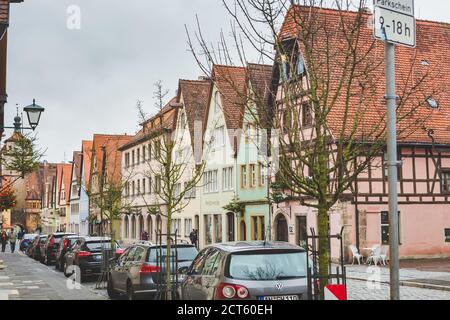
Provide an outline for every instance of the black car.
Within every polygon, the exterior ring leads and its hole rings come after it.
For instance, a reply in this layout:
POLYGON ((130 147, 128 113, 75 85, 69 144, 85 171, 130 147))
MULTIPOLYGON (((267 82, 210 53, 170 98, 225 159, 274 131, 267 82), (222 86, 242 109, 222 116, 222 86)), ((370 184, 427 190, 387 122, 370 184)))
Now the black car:
POLYGON ((45 245, 41 246, 41 260, 44 264, 49 265, 53 265, 56 261, 56 256, 62 237, 68 235, 76 235, 72 233, 53 233, 48 236, 45 245))
POLYGON ((61 240, 56 254, 55 265, 55 269, 62 271, 64 270, 64 265, 65 261, 64 258, 65 254, 69 251, 77 240, 81 237, 77 235, 66 235, 61 238, 61 240))
MULTIPOLYGON (((111 298, 115 298, 122 294, 126 294, 129 300, 132 300, 143 295, 151 296, 155 294, 157 290, 158 284, 164 284, 166 277, 165 267, 166 245, 156 245, 140 243, 127 248, 121 256, 112 260, 107 289, 108 294, 111 298), (162 260, 157 258, 162 256, 162 260)), ((189 267, 199 252, 194 245, 178 245, 172 245, 171 250, 171 257, 178 256, 178 263, 171 265, 171 275, 173 279, 177 272, 176 268, 189 267)))
POLYGON ((41 261, 41 245, 45 244, 46 238, 47 240, 47 235, 37 235, 34 239, 29 248, 27 252, 27 255, 37 261, 41 261))
POLYGON ((115 256, 122 255, 123 251, 117 241, 115 245, 116 249, 114 253, 111 247, 111 239, 107 237, 80 237, 74 244, 70 250, 64 255, 64 273, 66 277, 68 277, 78 272, 77 279, 82 283, 86 276, 98 276, 102 274, 104 263, 108 263, 109 259, 115 256))

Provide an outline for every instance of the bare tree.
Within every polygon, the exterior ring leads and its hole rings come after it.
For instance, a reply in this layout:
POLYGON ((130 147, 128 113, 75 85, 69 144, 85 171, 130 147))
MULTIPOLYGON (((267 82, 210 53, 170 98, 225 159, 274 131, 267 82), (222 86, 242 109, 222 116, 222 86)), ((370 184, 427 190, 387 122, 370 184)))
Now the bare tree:
MULTIPOLYGON (((322 278, 321 289, 328 283, 328 262, 330 258, 328 234, 330 226, 329 212, 336 204, 355 194, 355 185, 359 176, 371 166, 383 166, 380 155, 385 151, 386 131, 386 119, 383 96, 384 90, 384 45, 374 40, 370 29, 371 15, 366 12, 368 1, 324 1, 314 0, 294 1, 272 0, 222 0, 225 8, 231 18, 231 46, 222 36, 219 46, 221 55, 205 40, 199 22, 194 37, 188 30, 188 45, 201 69, 208 75, 213 64, 236 61, 245 67, 250 52, 260 60, 268 61, 274 65, 271 99, 252 94, 244 98, 260 106, 259 110, 266 110, 265 119, 270 119, 270 127, 276 138, 269 141, 273 153, 272 161, 278 165, 272 169, 276 177, 271 189, 274 201, 284 201, 288 198, 303 205, 317 209, 319 242, 319 273, 322 278), (322 9, 327 3, 332 9, 322 9)), ((426 97, 438 97, 445 87, 430 87, 430 80, 439 77, 439 69, 421 67, 417 57, 417 50, 407 54, 398 76, 398 115, 399 139, 406 139, 410 135, 426 129, 425 123, 431 113, 418 113, 426 104, 426 97)), ((261 121, 261 117, 255 117, 255 121, 261 121)))
MULTIPOLYGON (((153 215, 158 214, 165 218, 166 224, 165 236, 166 244, 165 262, 166 286, 166 299, 170 300, 174 298, 171 274, 171 267, 173 256, 172 244, 174 240, 173 235, 177 230, 172 230, 173 215, 178 212, 182 212, 189 204, 191 200, 190 194, 194 192, 203 174, 205 166, 204 160, 195 164, 193 153, 179 148, 185 140, 182 126, 177 130, 178 109, 180 105, 172 101, 164 106, 163 102, 169 91, 163 89, 162 83, 160 81, 155 84, 155 106, 159 107, 159 112, 150 119, 140 119, 143 126, 143 131, 151 145, 151 157, 146 160, 146 169, 145 176, 154 182, 149 187, 153 189, 153 198, 149 200, 143 197, 148 212, 153 215)), ((142 110, 142 105, 137 105, 138 109, 142 110)), ((138 114, 146 114, 141 110, 138 114)), ((163 232, 157 227, 158 233, 163 232)), ((184 126, 188 125, 185 121, 184 126)))

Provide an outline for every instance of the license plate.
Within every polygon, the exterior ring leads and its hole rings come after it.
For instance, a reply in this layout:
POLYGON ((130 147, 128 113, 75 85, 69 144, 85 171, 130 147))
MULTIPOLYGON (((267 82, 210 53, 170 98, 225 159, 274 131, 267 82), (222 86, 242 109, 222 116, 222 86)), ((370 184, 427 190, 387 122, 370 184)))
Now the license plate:
POLYGON ((97 260, 98 261, 102 259, 102 256, 100 255, 96 255, 98 256, 94 256, 94 260, 97 260))
POLYGON ((300 300, 298 295, 287 295, 285 296, 263 296, 259 297, 259 300, 264 300, 268 301, 268 300, 272 301, 281 300, 285 301, 292 300, 300 300))

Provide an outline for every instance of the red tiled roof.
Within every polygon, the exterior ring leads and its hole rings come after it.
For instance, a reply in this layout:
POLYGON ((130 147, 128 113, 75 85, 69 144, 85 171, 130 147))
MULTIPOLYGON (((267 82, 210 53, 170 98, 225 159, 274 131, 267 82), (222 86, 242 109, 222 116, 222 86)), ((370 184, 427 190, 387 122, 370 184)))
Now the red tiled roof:
POLYGON ((211 92, 212 84, 212 80, 186 80, 180 79, 179 82, 178 97, 178 101, 181 101, 181 96, 183 97, 184 107, 187 122, 191 138, 191 143, 194 143, 194 126, 196 121, 204 121, 207 108, 208 108, 209 99, 211 92))
POLYGON ((269 65, 255 64, 248 64, 247 70, 248 74, 248 79, 251 85, 252 89, 254 93, 254 99, 258 109, 257 111, 260 122, 263 126, 268 125, 269 116, 267 111, 268 107, 269 100, 272 96, 272 88, 273 70, 273 66, 269 65))
MULTIPOLYGON (((403 96, 406 102, 398 111, 401 116, 414 110, 413 115, 407 116, 407 120, 399 123, 399 141, 405 143, 432 143, 427 131, 432 129, 437 144, 450 144, 450 91, 448 87, 450 83, 450 24, 417 20, 417 46, 413 49, 397 46, 396 52, 397 93, 402 98, 402 92, 408 92, 425 73, 429 75, 410 97, 403 96), (436 110, 431 110, 425 102, 430 95, 438 102, 440 107, 436 110), (427 60, 427 65, 421 63, 427 60)), ((306 21, 305 25, 316 27, 312 59, 314 66, 331 70, 330 92, 336 91, 337 79, 342 78, 342 67, 347 49, 343 26, 354 25, 358 12, 345 12, 329 9, 292 6, 289 10, 280 31, 280 37, 284 39, 299 38, 299 20, 306 21), (329 64, 323 61, 329 57, 329 64)), ((373 69, 368 77, 362 73, 351 90, 349 118, 359 113, 361 121, 358 134, 361 137, 369 134, 378 123, 384 128, 386 110, 384 97, 385 87, 384 44, 380 41, 374 40, 372 28, 367 27, 370 14, 362 13, 363 19, 359 41, 355 43, 357 55, 360 59, 367 51, 366 64, 372 62, 373 69)), ((353 127, 345 122, 344 114, 345 106, 345 96, 338 96, 335 106, 331 110, 327 121, 333 135, 340 133, 344 129, 345 136, 353 127)))
POLYGON ((215 65, 213 67, 212 78, 221 96, 222 107, 225 118, 226 125, 228 130, 233 129, 238 129, 242 128, 243 116, 245 109, 247 84, 246 86, 246 68, 242 67, 215 65))
POLYGON ((3 24, 8 25, 9 23, 9 0, 0 0, 0 24, 3 24))
MULTIPOLYGON (((126 135, 107 135, 95 134, 93 140, 93 154, 92 158, 96 156, 97 170, 100 177, 103 173, 102 165, 105 153, 106 157, 106 169, 107 181, 111 183, 114 182, 120 181, 121 177, 121 152, 119 151, 119 147, 130 141, 134 136, 126 135), (102 151, 103 147, 105 148, 105 152, 102 151)), ((92 171, 91 174, 92 177, 92 171)))
MULTIPOLYGON (((61 194, 62 187, 64 184, 65 196, 65 200, 67 204, 70 200, 70 190, 71 178, 72 166, 71 164, 59 163, 61 164, 57 164, 57 172, 58 190, 59 196, 60 198, 61 194)), ((60 199, 61 198, 57 199, 59 205, 60 199)))
POLYGON ((85 177, 85 182, 87 185, 83 187, 85 187, 89 184, 90 178, 92 149, 93 147, 93 142, 91 141, 83 140, 82 143, 82 152, 83 158, 82 156, 83 164, 83 170, 85 177))

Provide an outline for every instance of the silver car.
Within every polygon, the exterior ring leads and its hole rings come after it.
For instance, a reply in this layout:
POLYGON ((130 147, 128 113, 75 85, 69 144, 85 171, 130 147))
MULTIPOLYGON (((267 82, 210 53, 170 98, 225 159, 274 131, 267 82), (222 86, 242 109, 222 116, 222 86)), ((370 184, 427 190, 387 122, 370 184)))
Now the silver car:
POLYGON ((179 272, 183 280, 180 289, 180 296, 184 300, 307 300, 307 262, 306 253, 303 248, 283 242, 259 242, 239 242, 213 245, 208 247, 200 252, 189 268, 180 268, 179 272))

